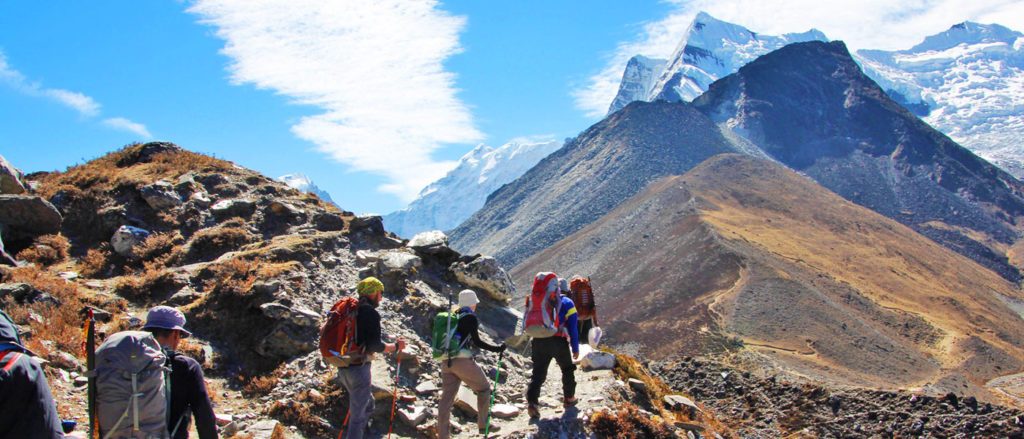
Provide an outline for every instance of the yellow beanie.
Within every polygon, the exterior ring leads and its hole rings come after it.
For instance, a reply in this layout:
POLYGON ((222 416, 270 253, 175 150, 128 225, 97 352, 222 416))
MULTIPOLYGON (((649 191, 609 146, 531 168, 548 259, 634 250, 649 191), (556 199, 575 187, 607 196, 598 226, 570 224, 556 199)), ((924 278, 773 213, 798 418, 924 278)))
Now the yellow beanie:
POLYGON ((371 295, 375 294, 384 290, 384 286, 381 281, 374 277, 367 277, 359 282, 356 288, 359 295, 371 295))

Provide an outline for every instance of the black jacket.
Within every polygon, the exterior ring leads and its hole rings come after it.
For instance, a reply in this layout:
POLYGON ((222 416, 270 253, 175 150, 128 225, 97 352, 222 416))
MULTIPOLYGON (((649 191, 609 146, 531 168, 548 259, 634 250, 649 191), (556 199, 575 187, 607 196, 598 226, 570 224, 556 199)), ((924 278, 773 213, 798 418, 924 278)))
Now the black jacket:
POLYGON ((479 321, 475 314, 466 308, 464 308, 458 311, 461 315, 456 328, 456 332, 459 336, 461 340, 465 340, 470 337, 476 347, 493 352, 501 352, 501 346, 492 345, 482 340, 479 334, 479 321))
POLYGON ((362 348, 365 354, 384 352, 385 345, 382 339, 380 316, 375 306, 371 300, 365 297, 360 297, 357 311, 356 322, 356 344, 362 348))
POLYGON ((57 412, 47 380, 39 363, 22 347, 16 329, 5 313, 0 310, 0 351, 6 351, 6 355, 0 360, 0 438, 50 438, 59 439, 64 437, 57 412))
POLYGON ((171 375, 171 404, 168 431, 173 431, 177 422, 181 422, 173 439, 188 439, 192 415, 196 421, 196 427, 200 439, 218 439, 215 416, 207 390, 202 369, 196 360, 181 354, 171 351, 166 351, 168 355, 172 370, 171 375))

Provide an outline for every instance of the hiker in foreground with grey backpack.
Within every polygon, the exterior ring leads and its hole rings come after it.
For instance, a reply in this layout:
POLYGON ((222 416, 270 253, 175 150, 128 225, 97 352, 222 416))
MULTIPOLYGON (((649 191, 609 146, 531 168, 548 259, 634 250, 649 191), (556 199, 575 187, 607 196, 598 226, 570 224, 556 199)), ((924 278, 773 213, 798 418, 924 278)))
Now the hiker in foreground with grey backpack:
MULTIPOLYGON (((503 353, 507 348, 506 344, 492 345, 481 339, 479 332, 479 323, 475 311, 480 301, 474 291, 468 289, 459 292, 458 310, 438 314, 434 319, 432 348, 434 358, 441 362, 442 392, 438 407, 439 411, 437 425, 439 439, 449 439, 450 418, 452 407, 462 381, 477 395, 477 418, 479 432, 484 435, 488 428, 488 417, 491 394, 490 385, 484 373, 474 359, 474 354, 470 347, 471 341, 473 346, 496 353, 503 353)), ((496 425, 490 425, 489 432, 495 432, 499 430, 496 425)))
POLYGON ((99 424, 100 437, 104 439, 164 439, 170 437, 177 439, 187 438, 191 415, 195 415, 200 439, 217 439, 215 420, 201 368, 195 360, 175 352, 181 340, 192 335, 183 327, 186 318, 179 310, 165 306, 158 306, 149 311, 144 331, 126 331, 113 334, 95 351, 96 367, 90 374, 96 378, 96 414, 99 424))

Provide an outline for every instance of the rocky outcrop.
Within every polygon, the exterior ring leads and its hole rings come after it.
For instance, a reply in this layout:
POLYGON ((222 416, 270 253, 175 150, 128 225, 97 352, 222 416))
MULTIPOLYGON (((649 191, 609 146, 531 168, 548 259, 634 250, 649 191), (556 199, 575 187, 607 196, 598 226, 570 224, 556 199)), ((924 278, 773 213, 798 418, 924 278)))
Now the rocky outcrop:
POLYGON ((38 196, 20 195, 0 195, 0 224, 19 231, 37 234, 59 233, 62 223, 62 216, 52 204, 38 196))
POLYGON ((27 190, 22 180, 23 176, 21 172, 11 164, 0 154, 0 194, 12 194, 16 195, 25 193, 27 190))
POLYGON ((321 318, 319 314, 310 310, 299 308, 292 308, 276 302, 264 303, 259 307, 263 314, 275 322, 273 329, 256 347, 256 352, 265 357, 284 358, 305 354, 312 350, 316 349, 321 318))
POLYGON ((515 287, 511 278, 505 270, 500 266, 495 258, 488 256, 478 256, 465 258, 451 265, 450 269, 459 281, 474 288, 478 288, 495 300, 506 303, 515 295, 515 287))
POLYGON ((161 180, 157 182, 140 188, 140 194, 149 206, 156 211, 161 211, 174 208, 182 204, 181 197, 175 192, 174 187, 170 182, 161 180))

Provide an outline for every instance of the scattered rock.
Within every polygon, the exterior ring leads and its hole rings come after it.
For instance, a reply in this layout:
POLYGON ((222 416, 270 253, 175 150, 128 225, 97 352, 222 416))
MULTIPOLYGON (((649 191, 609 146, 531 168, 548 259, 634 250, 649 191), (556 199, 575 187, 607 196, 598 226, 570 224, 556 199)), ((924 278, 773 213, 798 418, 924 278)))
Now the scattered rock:
POLYGON ((223 414, 216 414, 215 417, 216 424, 219 426, 224 426, 233 422, 234 420, 233 415, 223 414))
POLYGON ((415 270, 422 266, 422 261, 420 257, 401 251, 389 251, 381 256, 378 262, 379 267, 379 271, 382 276, 397 275, 405 277, 411 276, 415 270))
POLYGON ((118 166, 122 167, 138 163, 147 163, 152 161, 153 156, 163 153, 177 153, 182 152, 182 148, 170 142, 150 142, 143 145, 135 154, 127 155, 118 161, 118 166))
POLYGON ((364 233, 373 236, 385 236, 385 231, 381 216, 361 216, 353 219, 350 224, 350 231, 353 233, 364 233))
POLYGON ((58 276, 65 280, 69 281, 77 279, 79 277, 79 273, 72 271, 63 271, 65 272, 60 272, 59 271, 58 276))
POLYGON ((642 381, 631 377, 628 381, 628 385, 634 390, 638 392, 645 392, 647 388, 646 384, 642 381))
POLYGON ((301 217, 305 215, 305 211, 289 203, 276 200, 270 203, 266 209, 273 214, 279 216, 296 218, 297 217, 301 217))
POLYGON ((285 429, 277 420, 263 420, 253 424, 253 425, 246 429, 247 434, 251 435, 252 439, 285 439, 285 429))
POLYGON ((414 406, 409 408, 402 408, 398 409, 399 418, 409 426, 416 427, 423 423, 426 420, 428 412, 422 407, 418 406, 414 406))
POLYGON ((216 216, 221 219, 238 216, 241 217, 247 217, 251 215, 255 212, 256 205, 252 200, 244 199, 229 199, 217 202, 210 207, 210 211, 216 216))
POLYGON ((144 242, 150 235, 150 231, 133 226, 123 225, 117 229, 111 238, 110 242, 115 253, 127 258, 137 258, 134 252, 134 248, 144 242))
POLYGON ((161 180, 152 184, 144 186, 140 188, 140 193, 142 197, 153 210, 160 211, 174 208, 182 204, 181 198, 175 191, 173 186, 169 181, 161 180))
POLYGON ((210 206, 212 204, 212 200, 206 192, 202 191, 198 191, 191 194, 189 201, 197 206, 205 208, 210 206))
POLYGON ((511 278, 504 269, 500 266, 495 258, 488 256, 479 256, 467 261, 461 260, 452 264, 449 269, 455 274, 457 280, 469 286, 481 289, 494 299, 504 303, 508 302, 515 292, 515 288, 511 278))
POLYGON ((52 364, 57 367, 64 370, 76 370, 74 371, 82 370, 83 367, 81 363, 74 355, 61 351, 53 351, 47 356, 47 360, 52 364))
POLYGON ((614 368, 616 363, 615 355, 609 353, 597 351, 593 351, 589 353, 580 361, 581 367, 587 370, 609 370, 614 368))
POLYGON ((6 283, 0 285, 0 300, 10 296, 16 303, 23 304, 36 304, 40 303, 58 306, 61 302, 49 294, 39 290, 27 283, 6 283))
POLYGON ((515 406, 507 404, 495 404, 491 410, 493 416, 500 419, 511 419, 517 417, 521 413, 520 409, 515 406))
POLYGON ((701 412, 701 409, 689 398, 679 395, 668 395, 663 398, 663 400, 666 406, 675 411, 687 411, 689 414, 691 419, 696 417, 697 413, 701 412))
POLYGON ((36 234, 48 234, 60 232, 62 221, 62 216, 54 205, 40 197, 27 195, 6 195, 0 195, 0 224, 11 227, 24 232, 36 234))
POLYGON ((167 304, 173 306, 181 306, 193 303, 201 297, 201 294, 197 292, 190 286, 185 286, 166 301, 167 304))
POLYGON ((433 393, 439 391, 440 389, 436 384, 430 381, 426 381, 416 386, 415 391, 419 394, 424 394, 433 393))
POLYGON ((454 407, 462 411, 472 418, 476 417, 478 412, 476 407, 477 403, 477 396, 472 390, 464 386, 460 386, 454 403, 454 407))
POLYGON ((418 233, 408 242, 407 247, 411 248, 419 253, 428 254, 435 254, 449 252, 450 248, 448 247, 449 241, 447 236, 442 232, 437 230, 418 233))
POLYGON ((315 228, 320 231, 339 231, 343 230, 345 226, 344 219, 338 214, 327 212, 321 212, 314 215, 312 221, 315 228))
POLYGON ((316 348, 319 330, 320 318, 319 314, 300 308, 291 308, 276 302, 260 305, 261 311, 268 317, 278 322, 267 336, 263 338, 256 348, 257 353, 266 357, 280 357, 284 358, 304 354, 316 348))
POLYGON ((0 154, 0 194, 22 194, 27 192, 26 188, 23 182, 23 174, 11 164, 0 154))

